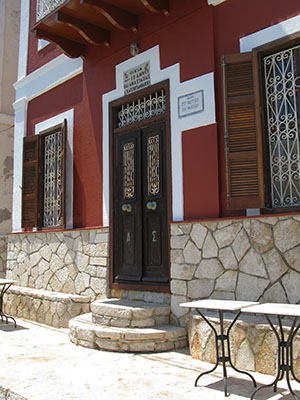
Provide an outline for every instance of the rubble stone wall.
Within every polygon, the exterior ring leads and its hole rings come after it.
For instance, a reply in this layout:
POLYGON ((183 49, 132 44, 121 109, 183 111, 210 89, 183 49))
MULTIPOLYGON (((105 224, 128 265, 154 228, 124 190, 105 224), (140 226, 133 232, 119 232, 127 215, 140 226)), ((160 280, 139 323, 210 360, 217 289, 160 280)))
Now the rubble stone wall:
POLYGON ((93 301, 98 298, 104 298, 108 296, 109 259, 109 236, 107 227, 102 229, 80 230, 53 232, 38 232, 15 234, 9 235, 8 240, 7 267, 6 278, 17 280, 17 285, 30 288, 41 289, 49 291, 87 296, 93 301))
POLYGON ((7 251, 7 236, 0 236, 0 278, 5 278, 6 272, 7 251))
MULTIPOLYGON (((199 317, 192 317, 189 309, 180 307, 180 303, 206 298, 268 302, 274 302, 298 304, 300 300, 300 215, 276 216, 202 222, 178 223, 171 225, 171 311, 175 322, 188 327, 190 351, 193 357, 210 362, 215 362, 215 343, 211 328, 199 317)), ((237 322, 231 332, 231 348, 234 364, 239 368, 273 374, 276 368, 277 342, 274 334, 265 320, 255 325, 253 315, 247 323, 237 322)), ((298 333, 294 341, 294 364, 297 376, 300 377, 300 337, 298 333)))
POLYGON ((206 298, 256 301, 263 302, 300 303, 300 215, 286 215, 280 216, 262 217, 202 222, 178 223, 171 225, 171 309, 175 319, 183 325, 187 323, 189 316, 189 309, 180 308, 179 304, 183 302, 206 298))

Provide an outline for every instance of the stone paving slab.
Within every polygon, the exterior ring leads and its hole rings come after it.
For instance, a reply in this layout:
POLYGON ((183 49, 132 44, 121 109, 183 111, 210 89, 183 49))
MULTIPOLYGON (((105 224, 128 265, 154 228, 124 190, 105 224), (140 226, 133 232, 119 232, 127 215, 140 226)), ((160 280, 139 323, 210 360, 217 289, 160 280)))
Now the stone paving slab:
MULTIPOLYGON (((194 388, 194 381, 200 372, 210 369, 211 365, 191 358, 187 349, 155 354, 132 354, 116 353, 87 349, 70 343, 67 329, 58 329, 18 319, 18 329, 0 322, 0 347, 1 351, 0 376, 0 400, 89 400, 93 399, 110 400, 125 399, 129 400, 154 399, 163 400, 167 399, 180 400, 224 400, 222 373, 221 366, 212 374, 206 375, 199 381, 200 387, 194 388)), ((230 394, 229 400, 238 400, 249 399, 253 387, 249 380, 229 368, 228 373, 229 377, 228 386, 230 394)), ((275 400, 283 399, 288 400, 293 398, 285 391, 286 385, 281 381, 278 392, 274 394, 272 389, 267 389, 255 397, 256 400, 270 399, 275 400)), ((255 377, 259 383, 268 383, 272 381, 273 377, 254 373, 255 377)), ((300 397, 300 385, 292 381, 294 387, 300 397)))

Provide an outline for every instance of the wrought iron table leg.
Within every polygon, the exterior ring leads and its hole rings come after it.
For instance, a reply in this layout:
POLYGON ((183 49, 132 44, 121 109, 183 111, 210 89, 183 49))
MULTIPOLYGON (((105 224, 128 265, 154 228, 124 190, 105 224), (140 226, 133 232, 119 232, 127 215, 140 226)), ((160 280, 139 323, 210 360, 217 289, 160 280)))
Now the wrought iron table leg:
POLYGON ((278 382, 284 378, 284 374, 286 374, 286 379, 289 390, 295 400, 299 400, 296 394, 293 390, 291 386, 289 373, 291 372, 296 381, 300 383, 299 379, 295 375, 293 367, 293 344, 292 346, 293 339, 299 329, 300 325, 300 322, 296 328, 295 328, 298 317, 295 317, 288 336, 287 340, 284 340, 284 333, 282 323, 282 317, 278 315, 278 323, 280 334, 278 333, 268 315, 265 315, 266 319, 268 320, 269 324, 274 332, 277 340, 278 346, 278 352, 277 361, 278 367, 277 374, 273 382, 269 384, 261 386, 254 391, 251 395, 251 400, 253 400, 256 393, 260 390, 264 388, 274 386, 274 392, 278 391, 277 390, 277 386, 278 382))
POLYGON ((6 324, 8 324, 8 319, 10 319, 14 322, 15 328, 17 327, 16 320, 11 316, 6 315, 3 311, 3 297, 4 295, 7 291, 11 285, 11 284, 7 285, 4 285, 1 291, 0 296, 0 312, 1 320, 3 323, 3 318, 7 319, 6 320, 6 324))
POLYGON ((234 319, 230 325, 227 331, 227 335, 228 339, 227 342, 228 360, 230 365, 236 372, 247 375, 252 381, 255 388, 257 387, 257 384, 254 378, 249 372, 241 370, 235 367, 232 363, 231 359, 231 355, 229 339, 229 335, 231 330, 233 326, 240 314, 240 312, 239 312, 234 319))
POLYGON ((199 314, 211 328, 213 330, 215 337, 216 358, 216 363, 214 367, 211 370, 203 372, 199 374, 195 381, 195 386, 197 386, 198 380, 204 375, 211 373, 217 368, 218 364, 219 357, 218 338, 217 332, 215 328, 205 316, 198 310, 197 311, 199 314))
POLYGON ((224 333, 224 322, 223 315, 224 311, 220 310, 219 311, 220 335, 218 335, 216 329, 208 319, 197 309, 198 313, 211 328, 213 330, 215 337, 216 359, 216 363, 214 367, 210 370, 202 373, 198 376, 195 382, 195 386, 197 386, 197 382, 203 375, 208 374, 214 371, 217 367, 220 361, 222 364, 223 371, 224 393, 226 398, 228 396, 227 387, 227 375, 226 362, 229 362, 230 366, 236 371, 245 374, 251 378, 253 382, 255 387, 257 386, 255 380, 250 373, 240 370, 233 366, 231 359, 229 336, 230 331, 240 314, 239 311, 236 316, 230 325, 226 333, 224 333), (221 348, 222 354, 220 357, 219 350, 218 341, 222 342, 221 343, 221 348), (227 345, 227 351, 228 353, 226 357, 225 353, 225 340, 227 345))

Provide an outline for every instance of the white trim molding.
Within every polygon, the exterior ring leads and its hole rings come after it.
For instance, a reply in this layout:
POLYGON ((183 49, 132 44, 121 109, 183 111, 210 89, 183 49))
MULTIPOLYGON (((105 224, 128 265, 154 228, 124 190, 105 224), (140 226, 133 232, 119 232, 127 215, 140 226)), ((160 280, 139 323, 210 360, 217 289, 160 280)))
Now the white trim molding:
POLYGON ((18 72, 18 81, 27 75, 28 48, 29 38, 30 9, 30 0, 21 0, 21 4, 20 27, 20 36, 19 49, 18 72))
POLYGON ((67 121, 67 127, 66 150, 66 190, 65 194, 66 212, 66 229, 73 229, 73 148, 74 126, 74 108, 67 111, 56 116, 41 122, 35 125, 35 135, 39 134, 46 130, 59 124, 63 123, 64 119, 68 120, 67 121))
POLYGON ((226 1, 227 0, 207 0, 208 5, 211 5, 216 6, 226 1))
POLYGON ((23 169, 22 165, 23 155, 23 139, 25 135, 25 129, 27 121, 27 105, 28 103, 26 98, 21 98, 13 104, 15 111, 15 119, 14 142, 14 168, 13 191, 13 202, 12 206, 13 210, 12 215, 12 228, 13 232, 18 232, 22 230, 21 222, 22 214, 22 175, 23 169))
POLYGON ((50 42, 46 40, 42 39, 38 39, 38 44, 37 48, 39 52, 41 50, 50 44, 50 42))
POLYGON ((183 180, 182 157, 182 131, 191 129, 202 126, 213 124, 216 122, 215 111, 215 104, 214 73, 212 72, 184 82, 180 83, 180 65, 176 64, 164 69, 160 69, 160 62, 159 45, 158 45, 116 66, 116 89, 103 95, 103 100, 102 104, 103 110, 103 226, 109 226, 109 200, 110 196, 109 177, 109 103, 124 96, 124 73, 132 69, 145 63, 150 63, 150 75, 151 85, 161 82, 168 79, 170 84, 170 112, 171 134, 172 202, 172 217, 173 221, 182 220, 184 216, 183 209, 183 180), (188 95, 198 91, 203 91, 204 103, 204 111, 197 113, 191 113, 183 118, 179 118, 178 105, 178 98, 184 95, 188 95))
POLYGON ((25 97, 29 101, 54 88, 55 87, 60 85, 66 81, 82 73, 83 69, 83 62, 81 58, 71 59, 64 55, 60 55, 35 71, 19 80, 13 85, 16 90, 16 99, 25 97))
POLYGON ((240 52, 245 52, 253 50, 253 48, 260 46, 283 37, 300 31, 300 14, 298 16, 285 20, 277 24, 273 25, 269 27, 253 33, 242 38, 240 38, 240 52))

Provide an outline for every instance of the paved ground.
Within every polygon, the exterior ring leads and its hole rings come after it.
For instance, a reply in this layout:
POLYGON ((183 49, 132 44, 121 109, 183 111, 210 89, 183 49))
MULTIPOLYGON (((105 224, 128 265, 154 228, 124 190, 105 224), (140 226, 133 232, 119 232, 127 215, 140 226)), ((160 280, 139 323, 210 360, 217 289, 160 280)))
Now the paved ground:
MULTIPOLYGON (((0 353, 1 357, 0 372, 0 400, 38 400, 50 399, 55 400, 75 400, 102 399, 119 400, 123 399, 132 400, 160 399, 193 400, 207 400, 224 399, 222 373, 221 366, 212 374, 201 377, 198 388, 194 388, 194 380, 200 372, 211 368, 211 364, 206 364, 191 358, 187 350, 167 352, 158 354, 123 354, 86 349, 74 345, 69 342, 67 330, 60 330, 21 320, 17 320, 18 328, 0 322, 0 353)), ((249 380, 228 368, 228 385, 231 400, 249 399, 253 387, 249 380)), ((274 400, 281 399, 287 400, 293 398, 285 389, 285 384, 281 381, 277 394, 271 389, 264 389, 255 396, 256 400, 270 399, 274 400)), ((259 383, 267 383, 272 381, 272 377, 258 374, 254 374, 259 383)), ((293 382, 295 388, 300 400, 300 385, 293 382)))

